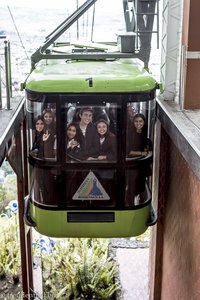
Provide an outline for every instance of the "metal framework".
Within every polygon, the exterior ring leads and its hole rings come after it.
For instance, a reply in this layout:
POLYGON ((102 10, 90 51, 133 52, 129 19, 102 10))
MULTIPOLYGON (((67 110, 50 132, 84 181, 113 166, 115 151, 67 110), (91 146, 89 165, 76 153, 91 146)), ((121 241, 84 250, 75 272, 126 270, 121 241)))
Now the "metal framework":
MULTIPOLYGON (((182 22, 183 4, 183 0, 163 0, 163 5, 162 32, 163 30, 161 41, 161 71, 160 80, 163 87, 163 96, 165 100, 175 100, 178 104, 179 100, 179 84, 178 84, 180 77, 180 66, 182 62, 182 68, 185 60, 181 56, 181 44, 182 22)), ((183 79, 181 83, 183 84, 183 79)), ((184 55, 183 51, 182 55, 184 55)))
POLYGON ((124 51, 111 52, 103 50, 101 51, 92 51, 88 52, 84 50, 84 53, 78 52, 54 53, 51 48, 52 46, 69 45, 69 42, 55 43, 57 39, 85 13, 97 0, 87 0, 52 32, 47 37, 42 46, 38 48, 34 54, 31 57, 32 68, 35 68, 36 63, 43 59, 73 59, 77 60, 82 59, 86 60, 97 59, 135 58, 141 59, 144 63, 145 67, 148 67, 148 65, 151 49, 152 33, 157 33, 157 46, 159 43, 159 17, 158 0, 122 0, 123 2, 124 15, 127 37, 128 38, 130 37, 129 33, 135 34, 136 39, 133 39, 133 45, 131 45, 132 50, 126 52, 124 51), (156 15, 156 29, 153 31, 155 17, 156 15))

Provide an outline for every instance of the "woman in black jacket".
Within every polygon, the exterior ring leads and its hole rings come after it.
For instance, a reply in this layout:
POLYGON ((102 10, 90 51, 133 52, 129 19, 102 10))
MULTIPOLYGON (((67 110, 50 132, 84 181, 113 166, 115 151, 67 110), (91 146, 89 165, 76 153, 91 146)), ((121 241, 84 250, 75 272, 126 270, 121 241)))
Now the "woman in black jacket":
POLYGON ((75 160, 80 158, 81 154, 80 138, 78 126, 77 124, 72 122, 67 126, 66 135, 67 133, 66 140, 66 148, 67 160, 75 159, 75 160))
POLYGON ((38 116, 36 120, 35 121, 35 126, 34 139, 32 149, 30 154, 35 157, 42 158, 43 152, 43 144, 44 126, 44 121, 42 116, 38 116))
POLYGON ((133 157, 146 156, 149 150, 151 150, 150 140, 147 137, 147 128, 145 116, 143 114, 137 113, 133 118, 133 120, 131 126, 130 126, 127 138, 127 149, 128 151, 127 156, 129 157, 133 157))
POLYGON ((109 131, 109 126, 106 120, 102 119, 101 119, 96 122, 96 124, 97 132, 99 136, 99 154, 97 158, 99 160, 107 160, 112 161, 116 160, 116 138, 114 134, 109 131))
POLYGON ((55 117, 53 111, 50 109, 45 109, 43 112, 44 130, 44 135, 43 139, 45 139, 44 148, 44 158, 54 158, 55 156, 55 146, 56 132, 56 128, 55 117))
POLYGON ((151 160, 145 161, 145 159, 152 149, 152 145, 151 141, 147 137, 147 127, 146 120, 144 115, 140 113, 135 114, 128 128, 127 141, 127 158, 130 159, 138 160, 137 167, 134 168, 127 171, 126 180, 127 180, 126 193, 126 204, 131 206, 134 205, 141 204, 143 200, 141 197, 141 193, 143 193, 145 189, 146 178, 151 175, 151 160))

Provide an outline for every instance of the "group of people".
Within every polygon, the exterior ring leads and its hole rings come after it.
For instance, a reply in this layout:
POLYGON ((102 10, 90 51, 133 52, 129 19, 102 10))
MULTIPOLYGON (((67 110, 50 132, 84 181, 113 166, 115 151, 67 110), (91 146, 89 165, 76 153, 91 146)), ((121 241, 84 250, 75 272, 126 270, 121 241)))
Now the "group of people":
MULTIPOLYGON (((108 161, 116 160, 116 139, 114 134, 109 131, 109 125, 108 121, 104 119, 99 119, 94 125, 93 120, 93 109, 90 107, 82 107, 79 112, 79 121, 73 121, 67 126, 66 133, 66 159, 69 160, 110 160, 108 161)), ((54 158, 56 154, 56 126, 54 114, 51 109, 46 109, 41 116, 38 116, 35 123, 35 135, 31 152, 33 156, 40 158, 54 158)))
MULTIPOLYGON (((117 149, 115 132, 106 118, 100 117, 95 121, 94 108, 87 106, 83 106, 76 115, 76 119, 71 119, 66 128, 65 147, 66 161, 117 161, 116 153, 117 149)), ((43 112, 35 121, 35 127, 31 155, 40 159, 56 158, 56 153, 57 145, 55 112, 51 109, 47 108, 43 112)), ((127 114, 126 157, 132 159, 139 159, 146 156, 152 149, 151 141, 147 137, 147 128, 146 119, 144 115, 140 113, 134 113, 131 119, 127 114)), ((133 205, 133 201, 144 191, 146 179, 151 174, 150 167, 140 167, 138 164, 138 168, 129 168, 126 172, 126 205, 133 205)), ((115 189, 114 176, 114 171, 106 170, 106 176, 104 170, 97 171, 99 177, 102 177, 101 182, 106 190, 115 189)), ((78 187, 83 180, 81 172, 80 176, 80 180, 77 179, 77 171, 72 179, 68 178, 68 194, 69 198, 73 196, 78 187)), ((49 175, 53 187, 53 177, 49 175)), ((44 176, 48 176, 47 171, 44 176)), ((50 203, 50 200, 44 200, 50 203)), ((43 188, 39 190, 44 190, 44 185, 43 188)), ((68 122, 67 114, 66 118, 68 122)))
POLYGON ((53 111, 50 109, 45 109, 42 115, 39 115, 35 121, 35 128, 33 142, 31 153, 33 156, 41 159, 46 158, 51 158, 55 157, 54 145, 56 136, 56 128, 55 117, 53 111))
MULTIPOLYGON (((104 118, 100 118, 94 124, 93 119, 94 113, 92 107, 82 107, 79 111, 78 115, 79 119, 68 124, 66 130, 66 160, 93 160, 104 161, 102 160, 112 161, 116 161, 116 137, 114 133, 109 130, 109 121, 104 118)), ((38 116, 35 122, 35 135, 33 140, 33 144, 31 152, 33 156, 43 159, 44 158, 55 158, 57 146, 56 131, 56 125, 54 112, 50 109, 45 109, 42 115, 38 116)), ((151 148, 150 141, 147 137, 147 127, 145 117, 143 114, 139 113, 134 115, 132 119, 127 122, 127 132, 126 157, 131 158, 145 156, 151 148)))
POLYGON ((94 125, 93 120, 93 109, 90 107, 82 107, 79 112, 79 121, 70 123, 67 127, 66 134, 67 132, 67 159, 93 160, 116 160, 116 139, 114 134, 109 131, 109 126, 108 121, 104 119, 99 119, 94 125))

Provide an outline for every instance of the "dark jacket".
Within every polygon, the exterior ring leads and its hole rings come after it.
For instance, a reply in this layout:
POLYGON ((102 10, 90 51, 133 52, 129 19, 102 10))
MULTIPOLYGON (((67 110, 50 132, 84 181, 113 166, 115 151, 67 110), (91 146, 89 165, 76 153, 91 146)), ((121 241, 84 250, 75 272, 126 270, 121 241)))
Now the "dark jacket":
POLYGON ((80 133, 80 144, 82 151, 82 159, 86 159, 89 157, 97 157, 100 149, 99 148, 99 137, 98 135, 95 127, 94 124, 90 123, 89 123, 86 129, 85 136, 83 134, 80 128, 79 127, 80 133))
MULTIPOLYGON (((72 148, 73 147, 67 147, 66 153, 67 157, 67 160, 77 160, 81 159, 82 155, 81 157, 81 152, 80 143, 77 139, 73 139, 77 141, 78 145, 72 148)), ((69 142, 69 141, 67 138, 67 146, 69 142)))
POLYGON ((106 156, 107 156, 107 160, 111 161, 116 160, 116 139, 115 135, 111 134, 112 135, 106 135, 104 140, 101 144, 99 139, 99 146, 100 150, 99 155, 106 156))

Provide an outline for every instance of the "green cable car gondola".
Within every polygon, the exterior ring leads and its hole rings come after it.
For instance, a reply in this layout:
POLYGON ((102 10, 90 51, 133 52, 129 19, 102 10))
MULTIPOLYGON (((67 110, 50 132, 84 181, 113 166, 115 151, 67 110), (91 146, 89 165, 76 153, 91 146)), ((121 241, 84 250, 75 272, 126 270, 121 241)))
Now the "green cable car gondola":
MULTIPOLYGON (((137 59, 126 57, 110 59, 106 59, 102 50, 100 58, 91 59, 91 52, 87 58, 82 55, 71 57, 66 62, 66 57, 58 59, 49 59, 47 50, 39 62, 34 67, 25 83, 27 104, 29 147, 30 181, 30 193, 26 200, 26 210, 25 219, 27 224, 35 227, 37 231, 44 235, 58 237, 127 237, 140 235, 151 225, 156 222, 156 217, 151 204, 151 185, 153 150, 153 129, 154 125, 156 81, 139 64, 137 59)), ((81 47, 76 45, 73 49, 73 54, 81 47)))

